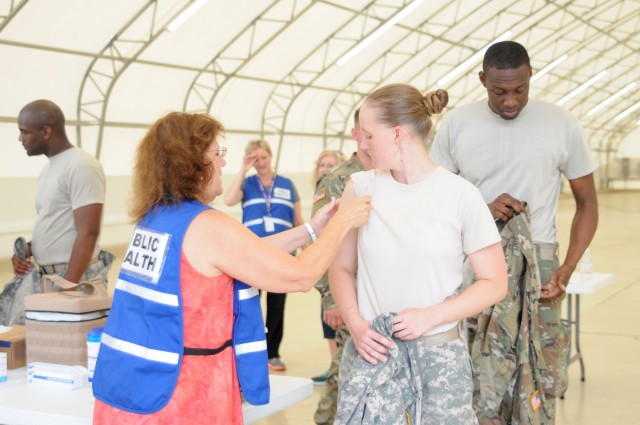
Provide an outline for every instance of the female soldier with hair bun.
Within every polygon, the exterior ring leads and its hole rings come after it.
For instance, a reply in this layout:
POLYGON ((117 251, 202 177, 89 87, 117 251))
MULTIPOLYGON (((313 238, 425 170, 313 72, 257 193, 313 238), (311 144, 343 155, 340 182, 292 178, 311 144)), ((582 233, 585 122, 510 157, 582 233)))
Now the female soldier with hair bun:
POLYGON ((340 373, 340 390, 336 423, 369 423, 384 417, 383 423, 402 423, 408 416, 412 424, 471 424, 478 423, 472 407, 472 382, 469 355, 459 324, 461 320, 479 312, 503 298, 507 289, 507 273, 499 235, 487 206, 477 189, 470 183, 438 166, 429 157, 426 144, 432 125, 430 116, 441 112, 448 102, 448 93, 443 90, 423 94, 409 84, 393 84, 378 89, 366 98, 360 110, 360 126, 363 138, 362 146, 370 156, 375 169, 353 174, 343 194, 343 202, 365 194, 372 195, 372 210, 369 223, 359 229, 350 230, 328 272, 331 290, 351 335, 344 351, 340 373), (468 256, 478 279, 466 289, 460 288, 463 278, 463 261, 468 256))

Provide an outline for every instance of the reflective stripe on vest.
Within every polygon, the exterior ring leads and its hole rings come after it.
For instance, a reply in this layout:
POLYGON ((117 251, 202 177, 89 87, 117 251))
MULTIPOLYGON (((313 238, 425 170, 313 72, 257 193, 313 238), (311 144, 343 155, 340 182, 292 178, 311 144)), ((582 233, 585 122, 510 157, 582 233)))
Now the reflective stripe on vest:
MULTIPOLYGON (((271 218, 271 219, 274 224, 278 224, 288 228, 292 228, 293 227, 291 223, 285 220, 277 218, 271 218)), ((244 222, 242 223, 247 227, 255 226, 256 225, 261 224, 265 221, 261 218, 257 219, 244 222)))
POLYGON ((174 353, 166 351, 156 350, 115 338, 103 332, 101 339, 101 343, 117 350, 123 352, 148 360, 161 362, 175 365, 178 364, 179 358, 180 357, 179 353, 174 353))
MULTIPOLYGON (((294 204, 293 202, 278 198, 272 198, 271 201, 272 204, 279 204, 287 206, 290 208, 294 208, 294 204)), ((266 204, 266 200, 263 198, 259 198, 261 199, 252 199, 245 202, 242 205, 243 208, 254 205, 259 204, 266 204)))
POLYGON ((177 307, 179 306, 178 297, 175 295, 165 293, 146 288, 118 278, 115 288, 139 297, 162 304, 177 307))

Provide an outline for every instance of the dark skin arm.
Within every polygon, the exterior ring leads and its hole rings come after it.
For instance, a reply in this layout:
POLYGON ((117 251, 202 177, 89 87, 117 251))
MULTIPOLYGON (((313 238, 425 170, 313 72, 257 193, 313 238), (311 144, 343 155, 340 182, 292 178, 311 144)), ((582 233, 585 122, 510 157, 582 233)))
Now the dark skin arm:
POLYGON ((67 271, 64 277, 71 282, 78 283, 90 263, 93 252, 100 233, 100 228, 103 204, 92 204, 73 210, 74 223, 78 233, 72 249, 67 271))
POLYGON ((576 211, 572 221, 569 245, 563 263, 550 279, 548 283, 542 287, 540 301, 550 301, 564 294, 570 278, 584 252, 591 242, 597 228, 598 218, 598 204, 593 174, 589 174, 580 178, 571 180, 569 182, 576 205, 576 211))

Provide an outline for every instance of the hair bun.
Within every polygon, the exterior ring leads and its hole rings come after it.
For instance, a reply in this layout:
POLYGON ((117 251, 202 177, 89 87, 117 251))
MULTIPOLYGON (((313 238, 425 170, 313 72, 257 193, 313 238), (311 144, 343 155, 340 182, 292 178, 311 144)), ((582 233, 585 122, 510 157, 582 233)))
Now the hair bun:
POLYGON ((431 92, 426 93, 423 98, 423 101, 426 108, 428 116, 441 113, 443 109, 447 106, 448 102, 448 92, 442 89, 438 89, 438 90, 431 92))

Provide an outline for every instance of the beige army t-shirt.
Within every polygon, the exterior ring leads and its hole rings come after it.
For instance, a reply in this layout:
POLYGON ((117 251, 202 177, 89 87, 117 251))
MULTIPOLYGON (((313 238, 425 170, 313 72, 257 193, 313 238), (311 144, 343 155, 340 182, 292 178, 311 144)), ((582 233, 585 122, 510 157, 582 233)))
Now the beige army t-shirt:
MULTIPOLYGON (((32 246, 32 252, 36 261, 42 265, 49 265, 63 263, 68 263, 77 234, 77 230, 74 223, 73 210, 92 204, 105 204, 106 180, 102 167, 96 158, 80 148, 72 147, 48 159, 49 163, 42 171, 39 178, 36 195, 36 211, 38 215, 33 231, 32 246)), ((100 248, 97 243, 92 258, 96 258, 100 248)))
MULTIPOLYGON (((472 184, 440 167, 419 183, 408 185, 397 182, 388 171, 376 170, 356 173, 351 176, 357 196, 371 194, 373 210, 367 225, 360 228, 358 234, 358 259, 357 292, 360 314, 364 319, 371 320, 384 312, 399 312, 407 308, 422 308, 438 304, 455 294, 463 279, 463 262, 466 255, 501 241, 500 236, 488 208, 478 190, 472 184)), ((427 334, 441 333, 454 327, 457 323, 446 323, 435 328, 427 334)))

